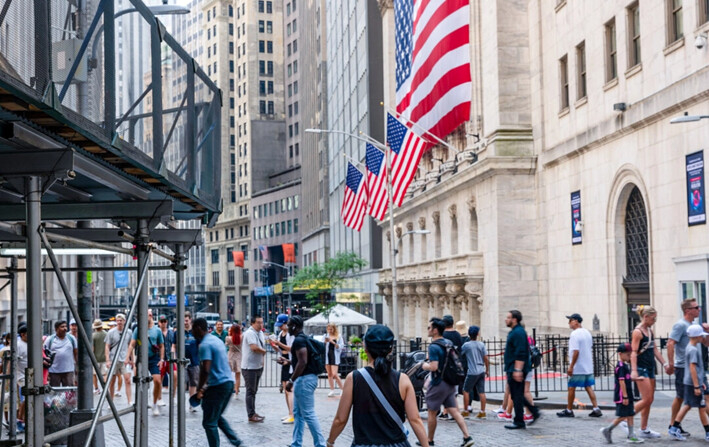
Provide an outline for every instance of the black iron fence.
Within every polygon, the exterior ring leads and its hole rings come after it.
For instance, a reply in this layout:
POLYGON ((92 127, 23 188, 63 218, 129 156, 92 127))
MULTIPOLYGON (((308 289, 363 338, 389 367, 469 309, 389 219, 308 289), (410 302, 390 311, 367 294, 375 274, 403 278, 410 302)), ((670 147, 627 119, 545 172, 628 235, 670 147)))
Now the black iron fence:
MULTIPOLYGON (((567 392, 567 372, 569 364, 569 335, 553 334, 532 334, 543 357, 540 367, 533 370, 533 378, 531 386, 532 393, 549 392, 567 392)), ((617 347, 622 342, 630 342, 627 336, 599 335, 593 335, 593 354, 595 389, 599 391, 612 391, 614 387, 614 369, 618 361, 617 347)), ((498 338, 484 339, 490 362, 490 374, 486 380, 486 391, 490 393, 504 393, 506 378, 503 359, 506 340, 498 338)), ((397 349, 400 359, 401 370, 406 370, 427 356, 428 341, 413 342, 399 343, 397 349)), ((359 345, 347 345, 342 352, 339 373, 342 378, 354 369, 363 365, 360 354, 363 346, 359 345)), ((266 359, 260 386, 275 387, 280 385, 281 366, 274 361, 278 355, 274 352, 268 352, 266 359)), ((674 390, 673 378, 665 374, 663 366, 658 363, 656 367, 656 390, 674 390)), ((667 359, 666 346, 667 338, 657 338, 664 358, 667 359)), ((328 387, 327 375, 320 375, 319 387, 328 387)))

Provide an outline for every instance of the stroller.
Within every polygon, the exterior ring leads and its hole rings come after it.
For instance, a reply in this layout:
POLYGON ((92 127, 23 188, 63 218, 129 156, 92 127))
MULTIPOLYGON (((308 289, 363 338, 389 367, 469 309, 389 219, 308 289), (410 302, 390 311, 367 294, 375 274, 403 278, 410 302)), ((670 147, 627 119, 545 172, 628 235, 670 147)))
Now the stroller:
POLYGON ((423 370, 422 365, 426 358, 427 354, 425 351, 414 351, 402 355, 401 361, 402 369, 409 377, 413 385, 417 401, 419 411, 425 411, 425 402, 424 383, 429 373, 428 371, 423 370))

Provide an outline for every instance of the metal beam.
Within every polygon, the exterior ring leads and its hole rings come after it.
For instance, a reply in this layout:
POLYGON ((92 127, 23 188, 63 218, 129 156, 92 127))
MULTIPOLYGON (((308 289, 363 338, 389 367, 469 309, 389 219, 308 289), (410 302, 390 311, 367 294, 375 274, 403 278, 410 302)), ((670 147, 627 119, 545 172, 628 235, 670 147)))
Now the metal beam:
MULTIPOLYGON (((136 410, 134 424, 134 447, 148 447, 148 426, 149 420, 147 413, 147 409, 151 376, 148 369, 148 343, 138 343, 137 348, 138 353, 134 381, 136 385, 135 398, 136 410)), ((148 281, 144 281, 138 291, 138 297, 133 303, 138 303, 138 323, 136 328, 138 340, 148 341, 148 298, 149 292, 148 281)), ((143 270, 149 262, 149 235, 148 222, 144 219, 139 221, 137 258, 139 269, 143 270)))
MULTIPOLYGON (((75 228, 59 228, 47 227, 46 230, 54 235, 65 236, 86 241, 101 243, 122 243, 127 241, 121 234, 129 234, 124 231, 116 228, 93 228, 89 229, 75 228)), ((155 229, 150 234, 151 241, 160 245, 185 244, 190 248, 194 245, 199 245, 203 243, 201 229, 155 229)), ((12 225, 0 223, 0 242, 25 242, 24 224, 12 225)), ((84 245, 66 243, 60 246, 55 244, 55 248, 66 248, 84 246, 84 245)), ((23 244, 3 244, 3 247, 22 248, 23 244)))
POLYGON ((83 156, 77 154, 74 158, 75 171, 103 185, 107 185, 117 191, 121 194, 143 200, 147 200, 150 194, 150 190, 125 177, 114 169, 104 166, 98 162, 91 160, 87 157, 83 156))
MULTIPOLYGON (((145 219, 158 218, 172 215, 172 201, 151 201, 129 202, 124 201, 114 202, 100 202, 62 203, 42 204, 42 220, 82 220, 105 219, 145 219)), ((24 205, 0 205, 0 221, 24 221, 24 205)))
MULTIPOLYGON (((177 401, 177 447, 185 447, 186 443, 186 425, 184 384, 185 382, 185 332, 180 326, 181 322, 178 322, 178 327, 176 340, 177 372, 177 382, 178 386, 177 401)), ((176 264, 175 262, 176 275, 177 315, 185 315, 185 310, 184 299, 186 259, 185 254, 185 247, 179 243, 175 248, 176 256, 176 264)), ((170 434, 172 437, 172 425, 170 425, 170 434)), ((172 390, 170 390, 170 396, 172 396, 172 390)))
MULTIPOLYGON (((68 180, 75 177, 74 168, 74 158, 72 150, 61 149, 57 150, 23 151, 0 153, 0 176, 4 177, 51 176, 61 180, 68 180)), ((23 205, 17 209, 25 209, 23 205)))

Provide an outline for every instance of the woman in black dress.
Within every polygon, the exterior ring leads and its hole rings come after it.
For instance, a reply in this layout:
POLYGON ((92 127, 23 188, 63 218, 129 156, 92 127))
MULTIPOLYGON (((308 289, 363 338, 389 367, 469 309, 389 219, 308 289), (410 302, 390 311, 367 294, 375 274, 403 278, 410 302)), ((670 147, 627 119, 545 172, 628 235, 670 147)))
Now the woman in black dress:
POLYGON ((325 335, 324 339, 326 355, 326 368, 330 390, 328 397, 335 396, 334 383, 336 381, 340 390, 343 390, 343 383, 338 373, 340 361, 340 356, 344 346, 343 338, 341 337, 335 324, 331 323, 327 325, 327 332, 325 335))

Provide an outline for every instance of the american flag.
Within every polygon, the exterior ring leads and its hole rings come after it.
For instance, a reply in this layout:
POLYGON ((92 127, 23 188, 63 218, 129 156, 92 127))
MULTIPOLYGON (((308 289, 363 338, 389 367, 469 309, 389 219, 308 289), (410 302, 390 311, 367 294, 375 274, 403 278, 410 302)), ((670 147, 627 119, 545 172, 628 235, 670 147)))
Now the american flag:
POLYGON ((385 153, 370 144, 366 144, 366 164, 368 172, 367 177, 369 196, 369 214, 379 220, 384 220, 388 207, 387 175, 385 153))
POLYGON ((345 190, 344 199, 341 211, 341 216, 345 225, 357 231, 361 230, 364 220, 366 214, 368 198, 366 180, 364 176, 355 166, 348 162, 348 166, 345 190))
POLYGON ((387 120, 387 142, 391 150, 391 175, 393 200, 396 205, 400 207, 402 203, 408 187, 413 179, 419 164, 421 157, 427 146, 427 142, 413 132, 392 115, 388 113, 387 120))
POLYGON ((472 89, 470 66, 469 31, 469 0, 395 0, 396 66, 396 110, 404 117, 439 138, 444 138, 461 124, 469 119, 472 89))

